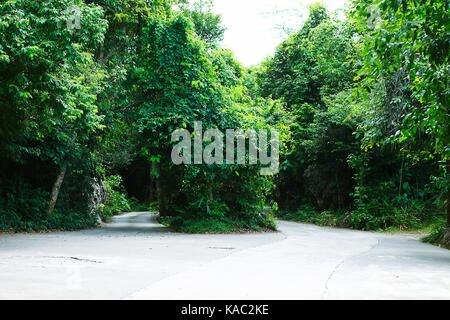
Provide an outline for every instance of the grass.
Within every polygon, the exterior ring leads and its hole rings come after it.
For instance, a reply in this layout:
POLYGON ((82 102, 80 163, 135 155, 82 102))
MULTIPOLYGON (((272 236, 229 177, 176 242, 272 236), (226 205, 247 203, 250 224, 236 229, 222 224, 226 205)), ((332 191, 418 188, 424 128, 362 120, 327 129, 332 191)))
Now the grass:
POLYGON ((384 229, 378 231, 382 232, 395 234, 400 233, 408 233, 422 235, 426 235, 431 234, 436 225, 435 222, 426 222, 428 223, 423 223, 423 225, 417 228, 407 228, 407 229, 396 227, 391 227, 384 229))
POLYGON ((256 222, 245 222, 224 218, 214 218, 202 219, 198 218, 184 219, 181 217, 161 217, 158 219, 161 224, 172 229, 177 232, 192 234, 229 234, 236 233, 259 232, 276 231, 276 223, 274 218, 270 216, 258 223, 256 222))
POLYGON ((423 242, 433 244, 450 250, 450 230, 447 226, 446 221, 442 220, 442 221, 434 225, 428 236, 424 237, 422 240, 423 242))
POLYGON ((279 218, 284 220, 296 222, 310 223, 321 226, 336 227, 342 227, 345 219, 345 213, 341 211, 318 211, 312 207, 308 206, 305 206, 296 211, 281 212, 279 215, 279 218))
POLYGON ((399 215, 397 210, 393 209, 391 215, 379 216, 372 216, 370 212, 366 212, 361 217, 361 213, 357 211, 349 212, 351 211, 335 210, 319 211, 311 206, 306 205, 295 211, 281 212, 277 215, 280 219, 297 222, 310 223, 321 226, 347 228, 392 233, 403 233, 430 234, 438 226, 444 223, 443 217, 439 215, 435 215, 431 218, 427 219, 414 217, 414 223, 409 224, 404 221, 411 217, 407 215, 399 215))
POLYGON ((0 232, 8 233, 25 232, 39 232, 62 231, 73 231, 85 229, 94 228, 98 226, 97 216, 92 216, 82 211, 56 210, 50 217, 46 217, 42 219, 35 219, 27 221, 20 218, 22 217, 16 216, 6 221, 7 216, 0 212, 0 232))
MULTIPOLYGON (((440 215, 437 215, 433 217, 407 228, 399 226, 400 225, 383 228, 371 229, 375 231, 390 233, 411 233, 419 235, 427 235, 421 239, 423 242, 433 244, 445 248, 450 249, 450 232, 447 226, 444 217, 440 215)), ((342 211, 325 211, 321 212, 309 206, 305 206, 296 211, 284 212, 279 213, 279 218, 284 220, 296 222, 310 223, 321 226, 334 227, 343 227, 348 228, 352 226, 348 224, 350 213, 342 211)))

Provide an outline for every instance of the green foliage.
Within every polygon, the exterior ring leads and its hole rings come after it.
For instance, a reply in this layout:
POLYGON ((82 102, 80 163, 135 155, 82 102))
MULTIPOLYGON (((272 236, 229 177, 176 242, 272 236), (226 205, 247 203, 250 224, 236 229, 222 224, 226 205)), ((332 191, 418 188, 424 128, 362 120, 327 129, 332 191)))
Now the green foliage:
POLYGON ((295 210, 299 203, 307 201, 312 203, 321 210, 343 208, 349 205, 349 196, 352 186, 352 173, 347 164, 347 157, 358 147, 353 135, 357 121, 353 115, 353 107, 349 100, 354 74, 354 62, 348 57, 354 55, 354 28, 347 22, 330 15, 322 5, 316 4, 310 8, 310 14, 308 19, 300 30, 292 35, 278 47, 274 57, 264 62, 261 68, 256 70, 258 87, 251 89, 264 96, 280 99, 284 102, 292 120, 289 126, 290 136, 287 142, 279 185, 280 195, 279 201, 283 209, 295 210))
MULTIPOLYGON (((194 121, 202 121, 204 128, 225 128, 260 129, 282 127, 284 112, 281 105, 269 99, 247 97, 246 88, 242 86, 243 71, 230 52, 218 49, 207 51, 204 42, 197 36, 194 24, 184 15, 176 15, 172 19, 150 21, 142 40, 146 49, 142 52, 141 64, 135 71, 138 91, 152 98, 141 105, 137 122, 137 130, 145 140, 143 154, 155 169, 153 175, 166 184, 159 189, 159 207, 161 216, 176 216, 175 221, 215 221, 236 221, 251 228, 266 227, 267 215, 262 212, 274 187, 273 179, 259 176, 260 166, 234 166, 218 165, 174 166, 170 161, 170 152, 172 144, 168 138, 173 131, 179 128, 186 128, 192 130, 194 121), (242 194, 240 198, 236 200, 236 194, 242 194)), ((286 133, 287 127, 280 131, 286 133)))
POLYGON ((107 201, 100 206, 100 216, 106 221, 119 212, 155 207, 156 198, 162 222, 182 232, 228 232, 275 229, 271 207, 281 207, 284 218, 320 224, 370 230, 391 228, 409 230, 443 218, 449 203, 450 151, 448 5, 448 1, 353 0, 349 20, 342 20, 319 3, 312 5, 303 27, 283 42, 272 57, 249 70, 242 67, 230 51, 219 47, 225 31, 220 16, 212 12, 212 1, 148 0, 13 0, 0 3, 0 230, 26 230, 73 229, 96 226, 98 213, 92 182, 103 178, 107 201), (260 176, 260 166, 215 165, 176 166, 171 163, 171 133, 180 127, 192 130, 194 121, 202 121, 204 128, 275 129, 281 134, 282 173, 277 177, 260 176), (66 9, 74 3, 81 10, 81 29, 69 30, 66 25, 70 12, 66 9), (46 215, 56 178, 66 171, 53 214, 46 215), (141 189, 140 201, 127 199, 131 189, 141 189))
MULTIPOLYGON (((362 136, 363 147, 369 155, 380 151, 384 152, 394 144, 401 163, 400 179, 398 183, 399 197, 403 197, 403 185, 412 182, 404 175, 403 166, 405 162, 413 164, 417 170, 416 189, 421 189, 426 196, 421 199, 423 207, 429 207, 429 198, 434 199, 433 215, 443 213, 443 192, 448 189, 450 175, 440 174, 442 170, 428 164, 436 158, 442 166, 449 160, 450 130, 450 117, 448 105, 449 87, 449 54, 448 31, 449 7, 448 1, 404 1, 379 0, 375 1, 354 1, 351 15, 352 20, 360 34, 358 46, 358 52, 361 60, 358 78, 357 94, 359 98, 360 111, 370 116, 360 125, 358 135, 362 136), (427 187, 428 180, 438 176, 443 177, 441 191, 433 190, 427 187), (426 178, 422 177, 425 171, 426 178)), ((360 173, 356 195, 365 188, 367 178, 366 173, 372 170, 371 166, 366 166, 360 173)), ((430 218, 425 209, 420 220, 430 218)), ((399 204, 393 203, 396 211, 404 208, 399 204)), ((447 194, 447 204, 450 205, 450 193, 447 194)), ((405 217, 409 219, 415 224, 413 217, 405 217)), ((358 201, 365 203, 369 206, 369 201, 358 201)), ((450 206, 447 211, 450 216, 450 206)))
POLYGON ((164 225, 173 229, 178 232, 200 234, 223 234, 244 232, 253 231, 259 231, 259 232, 276 230, 276 223, 274 217, 271 215, 267 215, 264 219, 264 221, 259 221, 255 223, 251 221, 242 220, 234 220, 227 218, 211 218, 191 219, 193 218, 186 219, 179 216, 175 217, 162 217, 159 221, 164 225))
POLYGON ((449 233, 449 229, 447 224, 444 221, 440 221, 434 225, 429 235, 422 239, 423 242, 429 243, 441 246, 445 248, 450 249, 449 233))
POLYGON ((290 108, 301 107, 303 103, 321 104, 321 99, 349 88, 354 75, 348 56, 354 54, 353 27, 348 23, 331 17, 326 13, 326 9, 319 4, 311 8, 310 16, 302 29, 292 35, 278 47, 274 57, 264 62, 260 80, 262 95, 284 100, 290 108))
POLYGON ((0 62, 0 71, 3 75, 0 81, 0 102, 3 108, 0 122, 2 143, 0 147, 4 156, 14 160, 19 160, 27 154, 51 160, 57 165, 79 158, 87 152, 86 145, 93 134, 103 127, 96 103, 96 97, 101 89, 102 73, 93 60, 92 54, 95 46, 102 41, 107 24, 102 18, 103 13, 100 8, 79 3, 83 18, 81 22, 84 27, 78 32, 71 32, 66 26, 68 15, 65 11, 69 6, 69 2, 64 0, 52 1, 7 1, 0 4, 0 51, 4 58, 0 62))
POLYGON ((343 227, 361 230, 388 230, 390 229, 404 231, 421 229, 429 224, 430 220, 426 216, 423 202, 412 200, 405 197, 395 197, 388 199, 380 192, 390 188, 384 186, 378 190, 371 190, 370 198, 365 202, 360 202, 355 209, 351 211, 339 210, 331 210, 321 211, 311 206, 306 205, 301 207, 296 211, 290 211, 279 214, 280 218, 291 221, 311 223, 322 226, 339 227, 343 227))
POLYGON ((297 222, 312 223, 321 226, 342 227, 342 223, 344 219, 344 212, 340 211, 323 211, 321 212, 309 205, 302 206, 296 211, 283 212, 279 214, 280 218, 285 220, 297 222))
POLYGON ((448 97, 448 42, 443 41, 448 10, 444 9, 444 1, 414 5, 412 1, 404 1, 401 7, 397 1, 353 1, 352 21, 341 21, 329 14, 323 6, 316 4, 310 10, 310 17, 302 28, 280 45, 274 56, 256 70, 258 86, 252 89, 255 93, 282 99, 294 118, 291 128, 292 138, 289 142, 279 186, 281 209, 290 213, 282 217, 323 225, 342 226, 367 230, 394 228, 403 230, 419 228, 443 214, 448 182, 446 174, 431 158, 446 159, 445 150, 448 143, 449 109, 445 107, 448 97))
POLYGON ((391 180, 376 187, 369 187, 364 189, 364 191, 357 189, 356 198, 356 209, 351 212, 348 221, 349 226, 353 228, 365 230, 372 230, 385 229, 393 227, 403 230, 417 229, 421 227, 426 218, 426 212, 423 201, 412 199, 405 194, 401 195, 391 196, 395 195, 396 187, 391 180))
POLYGON ((222 25, 222 21, 221 16, 213 13, 212 10, 213 4, 213 0, 197 0, 189 6, 184 6, 183 10, 186 15, 191 19, 194 24, 196 34, 200 37, 206 42, 207 46, 213 47, 217 47, 222 40, 223 40, 225 29, 222 25))
POLYGON ((0 200, 0 231, 27 231, 25 232, 52 230, 75 230, 97 226, 97 219, 95 215, 91 215, 86 205, 87 201, 82 197, 81 201, 76 201, 68 196, 69 190, 65 191, 60 200, 60 204, 56 209, 53 215, 49 217, 45 215, 45 212, 49 197, 49 192, 43 190, 32 186, 23 177, 13 180, 1 180, 7 182, 6 187, 2 185, 2 196, 0 200))
POLYGON ((69 18, 68 7, 75 2, 66 0, 48 1, 26 1, 18 0, 0 2, 0 72, 2 76, 0 80, 0 165, 4 168, 13 168, 17 171, 2 170, 0 189, 3 201, 0 209, 7 228, 22 230, 58 228, 78 228, 95 225, 97 219, 91 216, 86 207, 76 205, 82 196, 84 183, 83 175, 87 178, 95 169, 93 157, 94 138, 103 128, 103 118, 99 113, 97 99, 103 88, 105 74, 94 58, 95 49, 103 40, 108 25, 101 8, 81 1, 75 1, 81 12, 81 29, 69 30, 66 23, 69 18), (46 217, 44 213, 49 202, 51 186, 57 171, 64 166, 70 168, 68 176, 78 183, 78 187, 70 190, 71 194, 60 194, 60 204, 52 217, 46 217), (32 173, 31 168, 38 169, 32 173))
POLYGON ((149 98, 142 105, 138 113, 137 131, 147 138, 149 148, 163 149, 170 147, 170 134, 178 128, 183 128, 197 120, 203 120, 205 126, 209 126, 219 117, 220 89, 205 47, 202 41, 196 36, 192 22, 183 16, 179 15, 169 20, 151 20, 144 32, 142 40, 146 49, 142 53, 141 64, 134 70, 137 81, 137 89, 149 98))
POLYGON ((413 109, 403 116, 401 130, 397 133, 396 138, 399 142, 415 139, 418 130, 430 138, 433 149, 430 155, 436 155, 442 159, 448 159, 450 152, 450 127, 448 102, 449 98, 449 49, 448 34, 449 4, 447 0, 429 1, 404 1, 400 2, 393 0, 355 1, 352 13, 353 19, 360 32, 364 34, 360 42, 360 50, 363 61, 363 66, 360 71, 360 77, 364 79, 363 84, 369 88, 377 84, 380 80, 388 79, 400 71, 404 71, 403 80, 407 82, 412 95, 418 102, 413 109), (367 23, 368 13, 377 11, 378 15, 371 25, 367 23))
POLYGON ((17 230, 31 230, 36 223, 41 219, 44 218, 42 214, 45 210, 44 206, 50 194, 39 189, 35 189, 23 182, 18 183, 17 189, 10 186, 2 199, 0 217, 0 230, 4 231, 17 230))
POLYGON ((243 75, 244 71, 243 68, 239 63, 234 57, 233 52, 229 50, 217 49, 213 51, 212 50, 211 55, 212 63, 216 74, 222 86, 229 88, 238 85, 242 80, 243 75))
POLYGON ((110 222, 111 218, 115 215, 122 213, 127 212, 131 210, 131 205, 128 199, 122 186, 122 178, 119 176, 107 176, 103 181, 105 187, 106 193, 106 199, 105 203, 101 205, 101 216, 102 220, 106 222, 110 222))

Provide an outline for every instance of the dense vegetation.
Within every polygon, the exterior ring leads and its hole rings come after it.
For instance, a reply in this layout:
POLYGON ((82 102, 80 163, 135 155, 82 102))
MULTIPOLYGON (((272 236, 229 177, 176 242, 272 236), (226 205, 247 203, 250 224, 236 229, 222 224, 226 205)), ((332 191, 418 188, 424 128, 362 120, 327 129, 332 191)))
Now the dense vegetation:
POLYGON ((280 176, 278 197, 286 218, 367 230, 388 229, 416 229, 435 222, 444 227, 446 200, 448 204, 449 166, 449 70, 448 5, 447 1, 403 1, 400 7, 396 1, 353 1, 349 20, 342 21, 332 16, 320 5, 311 7, 310 17, 301 30, 289 37, 278 49, 274 57, 268 60, 257 70, 260 94, 283 100, 295 120, 291 129, 293 137, 285 163, 285 169, 280 176))
POLYGON ((449 6, 446 0, 354 0, 345 19, 327 11, 322 5, 311 5, 309 17, 301 29, 289 36, 262 65, 246 69, 237 62, 231 52, 220 47, 224 32, 220 17, 212 13, 210 1, 197 1, 193 6, 178 0, 8 0, 0 3, 0 230, 74 229, 96 226, 99 215, 105 222, 119 212, 156 207, 163 223, 186 232, 224 232, 275 229, 274 214, 294 220, 368 230, 389 229, 417 229, 434 223, 439 226, 431 240, 443 240, 450 217, 449 201, 450 145, 449 82, 449 6), (171 133, 178 128, 193 130, 195 121, 202 121, 205 128, 277 129, 281 138, 281 173, 273 177, 260 175, 260 165, 174 165, 171 160, 171 133), (69 9, 74 3, 80 11, 80 28, 67 28, 67 21, 73 18, 69 9))

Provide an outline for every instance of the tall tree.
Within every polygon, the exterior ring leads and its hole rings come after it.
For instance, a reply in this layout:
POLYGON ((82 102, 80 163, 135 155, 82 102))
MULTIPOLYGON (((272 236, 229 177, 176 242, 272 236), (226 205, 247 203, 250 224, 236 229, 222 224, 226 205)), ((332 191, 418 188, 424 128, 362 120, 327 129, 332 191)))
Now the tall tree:
POLYGON ((93 54, 96 46, 102 41, 108 23, 102 18, 103 12, 100 7, 86 5, 81 1, 76 2, 80 15, 80 29, 68 28, 67 22, 74 18, 69 9, 73 2, 64 0, 52 1, 25 1, 19 0, 0 3, 0 71, 3 75, 0 79, 0 104, 3 110, 0 117, 0 132, 2 156, 18 161, 30 156, 50 161, 60 169, 53 186, 47 213, 52 214, 67 168, 90 153, 90 145, 93 134, 102 128, 102 118, 98 113, 97 96, 101 90, 103 74, 94 61, 93 54))
POLYGON ((137 88, 146 98, 139 111, 136 125, 138 130, 143 136, 145 140, 144 152, 150 162, 156 163, 158 183, 158 190, 161 215, 166 215, 168 211, 167 187, 165 186, 171 179, 167 176, 170 166, 171 143, 170 136, 176 129, 188 127, 192 129, 195 121, 202 121, 206 127, 213 125, 219 118, 221 91, 210 60, 204 44, 195 32, 194 26, 191 21, 182 15, 166 20, 151 20, 142 35, 143 49, 141 53, 140 65, 135 70, 137 88))
MULTIPOLYGON (((392 138, 399 142, 409 141, 414 143, 418 132, 428 137, 432 148, 421 149, 427 153, 425 157, 433 157, 447 165, 448 182, 446 187, 450 190, 450 110, 448 106, 450 85, 449 78, 449 45, 448 37, 449 27, 449 2, 445 0, 431 1, 422 1, 369 0, 365 1, 354 1, 352 16, 359 30, 363 35, 361 39, 361 51, 364 61, 360 76, 369 89, 382 79, 388 79, 397 74, 403 75, 402 81, 407 84, 412 93, 412 97, 418 102, 409 112, 403 115, 401 126, 392 138)), ((450 229, 450 191, 447 201, 448 224, 450 229)))
POLYGON ((292 35, 277 48, 274 57, 264 62, 259 74, 260 91, 263 96, 282 100, 295 119, 292 125, 292 141, 290 141, 290 154, 286 157, 280 183, 280 190, 282 206, 297 206, 303 201, 298 198, 313 197, 317 205, 323 209, 339 206, 340 198, 348 198, 348 178, 351 174, 345 161, 349 151, 342 152, 345 148, 337 148, 330 150, 332 145, 342 145, 352 140, 352 131, 344 122, 340 128, 335 121, 323 121, 325 119, 332 120, 339 112, 332 116, 327 114, 327 101, 339 93, 351 88, 354 76, 352 62, 348 57, 354 54, 354 29, 349 23, 330 16, 323 5, 315 4, 310 7, 309 17, 302 28, 292 35), (329 144, 317 144, 319 127, 323 135, 321 139, 329 144), (331 172, 341 172, 338 178, 331 172), (316 119, 323 119, 321 123, 315 123, 316 119), (327 123, 330 127, 322 128, 327 123), (342 196, 335 196, 338 192, 342 196))
POLYGON ((220 15, 213 12, 213 0, 198 0, 188 5, 189 4, 184 5, 182 9, 187 16, 189 16, 194 24, 194 27, 197 34, 199 36, 204 40, 208 47, 217 47, 223 39, 224 35, 225 29, 222 23, 222 19, 220 15))

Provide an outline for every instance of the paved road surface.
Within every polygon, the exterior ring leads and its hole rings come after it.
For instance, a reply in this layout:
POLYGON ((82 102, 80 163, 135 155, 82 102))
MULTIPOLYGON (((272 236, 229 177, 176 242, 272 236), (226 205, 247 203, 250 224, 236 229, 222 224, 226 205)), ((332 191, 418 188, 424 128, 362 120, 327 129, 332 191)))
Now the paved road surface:
POLYGON ((45 299, 49 298, 64 299, 398 299, 450 299, 450 251, 423 244, 412 236, 398 236, 319 227, 287 222, 279 222, 280 233, 229 235, 188 235, 172 233, 156 223, 153 215, 146 213, 131 213, 115 218, 113 223, 99 229, 82 231, 39 234, 0 235, 0 299, 45 299))

